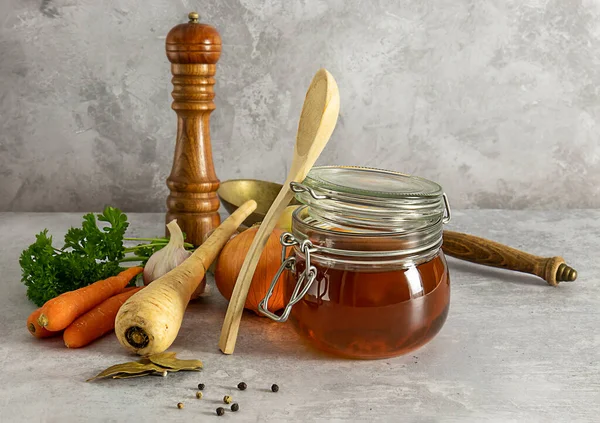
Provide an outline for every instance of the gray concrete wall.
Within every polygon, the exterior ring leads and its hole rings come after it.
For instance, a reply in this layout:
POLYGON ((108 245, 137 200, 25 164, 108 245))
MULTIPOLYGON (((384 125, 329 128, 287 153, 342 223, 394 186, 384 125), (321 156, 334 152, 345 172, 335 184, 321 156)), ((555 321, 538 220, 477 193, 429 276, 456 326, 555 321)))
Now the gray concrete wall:
POLYGON ((337 78, 343 104, 338 127, 319 163, 374 166, 414 173, 441 182, 455 207, 492 208, 545 208, 600 207, 600 101, 600 1, 545 0, 331 1, 237 0, 217 1, 119 0, 1 0, 0 9, 0 210, 28 211, 91 210, 110 204, 132 211, 164 210, 176 128, 175 114, 170 109, 170 73, 163 42, 170 27, 186 20, 187 11, 196 10, 220 31, 225 44, 217 75, 217 107, 212 120, 213 152, 220 180, 243 177, 282 181, 287 173, 303 96, 314 72, 323 65, 337 78))

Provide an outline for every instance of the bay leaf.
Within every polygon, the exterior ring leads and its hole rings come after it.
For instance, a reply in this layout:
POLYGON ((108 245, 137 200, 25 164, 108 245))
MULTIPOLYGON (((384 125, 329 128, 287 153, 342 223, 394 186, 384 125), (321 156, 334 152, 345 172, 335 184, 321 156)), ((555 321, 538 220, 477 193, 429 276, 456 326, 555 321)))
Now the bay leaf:
POLYGON ((150 375, 157 372, 150 370, 151 371, 146 371, 139 373, 134 374, 120 373, 112 376, 113 379, 120 379, 135 378, 150 375))
MULTIPOLYGON (((157 357, 160 359, 161 357, 168 358, 175 358, 177 353, 175 352, 163 352, 161 353, 153 354, 152 357, 157 357)), ((149 357, 150 356, 146 356, 137 361, 140 363, 147 364, 152 362, 149 357)))
POLYGON ((97 375, 87 380, 88 381, 115 376, 115 375, 120 374, 138 374, 148 372, 157 371, 162 372, 164 369, 155 364, 151 362, 146 364, 137 362, 129 362, 111 366, 103 371, 97 375))
POLYGON ((163 372, 191 371, 197 371, 201 370, 203 365, 200 360, 181 360, 176 358, 176 352, 163 352, 144 357, 135 362, 130 362, 114 365, 108 368, 92 378, 87 380, 90 381, 98 379, 111 377, 115 379, 121 379, 139 377, 154 374, 163 374, 163 372))
POLYGON ((147 358, 154 364, 167 369, 169 371, 194 370, 198 371, 202 369, 203 363, 199 360, 184 360, 178 359, 174 357, 156 355, 152 355, 147 358))

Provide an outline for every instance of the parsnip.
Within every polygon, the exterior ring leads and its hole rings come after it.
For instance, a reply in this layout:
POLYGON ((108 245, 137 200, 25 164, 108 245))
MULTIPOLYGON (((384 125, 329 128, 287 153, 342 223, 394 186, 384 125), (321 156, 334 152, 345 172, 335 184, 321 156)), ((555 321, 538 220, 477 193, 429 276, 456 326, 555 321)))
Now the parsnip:
POLYGON ((184 314, 191 296, 202 280, 207 270, 231 236, 239 226, 256 208, 256 201, 250 200, 241 206, 213 232, 211 236, 188 258, 181 264, 129 298, 120 309, 115 320, 115 332, 120 343, 127 349, 141 355, 155 354, 165 351, 174 341, 180 328, 184 314))

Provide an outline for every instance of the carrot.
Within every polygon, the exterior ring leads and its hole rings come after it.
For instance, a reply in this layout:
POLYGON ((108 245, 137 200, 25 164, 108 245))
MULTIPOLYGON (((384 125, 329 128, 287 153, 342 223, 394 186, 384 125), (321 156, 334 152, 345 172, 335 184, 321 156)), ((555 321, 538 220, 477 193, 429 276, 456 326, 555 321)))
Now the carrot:
POLYGON ((39 339, 45 338, 57 335, 61 332, 56 332, 50 331, 43 327, 39 325, 38 320, 40 313, 41 315, 42 306, 31 313, 27 320, 27 327, 30 333, 35 337, 39 339))
POLYGON ((138 287, 127 290, 108 299, 86 313, 79 317, 64 331, 63 338, 65 345, 69 348, 79 348, 84 346, 101 337, 114 329, 116 315, 124 302, 143 287, 138 287))
POLYGON ((133 290, 137 290, 138 287, 136 286, 132 286, 134 287, 127 287, 123 289, 120 293, 120 294, 128 292, 133 290))
POLYGON ((131 267, 121 272, 119 275, 102 280, 82 288, 62 294, 43 306, 42 311, 38 319, 39 324, 48 330, 53 331, 58 331, 64 329, 68 326, 78 317, 85 313, 105 300, 121 292, 133 277, 144 271, 142 267, 131 267))
POLYGON ((123 304, 119 311, 115 320, 115 332, 120 343, 127 349, 141 355, 163 352, 173 343, 181 326, 184 314, 191 296, 203 279, 207 270, 218 255, 222 248, 239 226, 256 209, 256 201, 250 200, 241 206, 215 230, 205 242, 189 257, 179 265, 161 277, 155 280, 141 291, 136 293, 123 304))
MULTIPOLYGON (((57 335, 61 333, 60 331, 50 331, 43 327, 38 323, 38 319, 41 313, 43 307, 40 307, 31 313, 27 320, 27 327, 30 333, 35 337, 40 339, 50 337, 57 335)), ((127 287, 120 292, 123 293, 128 292, 134 289, 138 289, 135 287, 127 287)), ((49 300, 44 306, 50 302, 53 300, 49 300)))

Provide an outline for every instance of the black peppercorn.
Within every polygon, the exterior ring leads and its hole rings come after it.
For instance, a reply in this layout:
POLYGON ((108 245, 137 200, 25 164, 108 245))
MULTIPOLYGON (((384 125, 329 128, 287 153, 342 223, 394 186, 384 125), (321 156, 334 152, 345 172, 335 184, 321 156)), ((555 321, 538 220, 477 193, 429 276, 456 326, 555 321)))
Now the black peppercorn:
POLYGON ((231 411, 236 412, 239 410, 239 406, 238 403, 233 403, 231 406, 231 411))
POLYGON ((219 416, 223 416, 225 413, 225 409, 222 407, 218 407, 216 410, 216 414, 219 416))
POLYGON ((198 390, 204 390, 205 386, 205 384, 201 383, 199 384, 198 385, 198 390))
POLYGON ((240 382, 237 386, 239 390, 243 390, 242 391, 247 389, 247 384, 244 382, 240 382))
POLYGON ((272 392, 278 392, 279 390, 279 386, 277 384, 273 384, 271 387, 272 392))

